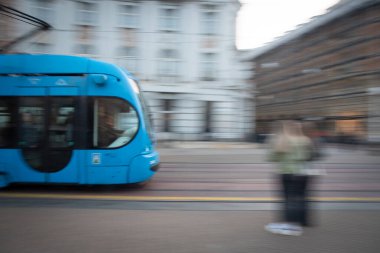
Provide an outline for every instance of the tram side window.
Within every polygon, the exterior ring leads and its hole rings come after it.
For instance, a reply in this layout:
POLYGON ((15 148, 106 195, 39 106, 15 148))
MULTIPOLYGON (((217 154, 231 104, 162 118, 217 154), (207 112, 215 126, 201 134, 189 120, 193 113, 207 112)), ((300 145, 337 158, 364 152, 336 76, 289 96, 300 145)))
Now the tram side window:
POLYGON ((20 100, 20 104, 19 111, 21 122, 20 127, 19 144, 21 147, 36 148, 42 146, 44 127, 44 119, 45 115, 44 102, 42 99, 35 97, 25 97, 20 100))
POLYGON ((12 146, 12 139, 14 135, 14 131, 11 120, 11 108, 10 99, 5 98, 1 98, 0 101, 0 148, 3 148, 12 146))
POLYGON ((20 99, 19 116, 20 114, 19 146, 29 148, 38 148, 48 144, 48 148, 68 148, 74 146, 74 125, 75 99, 72 97, 50 97, 49 99, 38 97, 21 97, 20 99), (45 141, 47 137, 48 142, 45 141))
POLYGON ((139 123, 137 114, 134 108, 125 101, 117 98, 95 98, 93 106, 93 128, 92 145, 97 148, 116 148, 125 145, 131 141, 137 132, 139 123))
POLYGON ((74 103, 75 102, 73 97, 53 97, 50 109, 49 124, 49 146, 56 148, 63 148, 72 147, 74 144, 74 114, 75 110, 74 103))

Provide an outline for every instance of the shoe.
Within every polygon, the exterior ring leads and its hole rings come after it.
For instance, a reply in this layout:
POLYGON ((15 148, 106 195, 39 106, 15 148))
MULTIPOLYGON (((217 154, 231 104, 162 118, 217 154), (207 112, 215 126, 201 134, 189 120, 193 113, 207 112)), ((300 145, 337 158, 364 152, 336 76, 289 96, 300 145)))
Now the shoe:
POLYGON ((286 225, 285 223, 269 223, 271 224, 267 224, 265 227, 266 230, 272 233, 276 233, 275 234, 279 233, 280 229, 286 225))
POLYGON ((288 224, 284 224, 278 231, 278 233, 283 235, 298 236, 302 235, 303 231, 303 229, 302 227, 298 225, 288 224))
POLYGON ((303 228, 300 226, 291 224, 283 223, 271 223, 267 225, 266 224, 265 229, 268 231, 275 234, 288 235, 294 236, 298 236, 302 235, 303 231, 303 228))

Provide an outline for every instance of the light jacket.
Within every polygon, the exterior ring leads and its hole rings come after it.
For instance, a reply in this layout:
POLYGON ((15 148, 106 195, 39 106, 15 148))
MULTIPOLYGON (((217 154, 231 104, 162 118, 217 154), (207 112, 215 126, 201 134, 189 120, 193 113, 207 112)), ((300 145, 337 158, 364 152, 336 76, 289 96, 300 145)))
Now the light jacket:
POLYGON ((270 154, 269 160, 273 162, 279 163, 280 173, 289 174, 303 174, 306 166, 307 161, 310 160, 311 150, 311 144, 308 138, 293 138, 289 140, 288 147, 286 151, 281 151, 281 152, 273 150, 270 154))

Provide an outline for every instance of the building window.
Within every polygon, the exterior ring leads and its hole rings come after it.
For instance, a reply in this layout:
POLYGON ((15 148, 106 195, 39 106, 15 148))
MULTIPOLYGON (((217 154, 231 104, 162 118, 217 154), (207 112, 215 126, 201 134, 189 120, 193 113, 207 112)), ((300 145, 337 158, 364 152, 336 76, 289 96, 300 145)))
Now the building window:
POLYGON ((159 24, 160 26, 160 30, 171 31, 178 31, 179 29, 179 10, 177 7, 173 6, 165 6, 160 9, 160 17, 159 15, 160 20, 159 24))
POLYGON ((33 9, 34 16, 48 23, 52 24, 53 22, 54 13, 53 8, 53 4, 52 0, 37 0, 33 1, 32 9, 33 9))
POLYGON ((178 54, 176 50, 168 49, 166 49, 161 51, 159 56, 158 63, 158 68, 159 76, 164 77, 175 77, 179 75, 178 71, 179 59, 178 54))
POLYGON ((171 120, 172 116, 171 115, 173 107, 173 102, 175 101, 166 99, 164 100, 163 101, 163 107, 164 111, 163 118, 163 132, 171 132, 171 120))
POLYGON ((214 53, 203 53, 201 57, 200 71, 201 73, 201 80, 206 81, 212 81, 216 80, 216 76, 217 76, 216 72, 217 67, 216 54, 214 53))
POLYGON ((75 46, 74 52, 75 54, 83 56, 89 56, 87 57, 94 56, 96 52, 94 46, 87 44, 79 44, 75 46))
POLYGON ((94 30, 92 26, 83 25, 79 25, 77 26, 76 35, 78 39, 78 43, 83 44, 88 44, 92 42, 94 38, 94 34, 93 30, 94 30))
POLYGON ((51 45, 47 43, 40 43, 36 42, 31 44, 32 49, 32 53, 39 54, 47 54, 51 53, 51 45))
POLYGON ((93 25, 96 23, 97 17, 97 6, 96 4, 91 2, 80 1, 76 3, 76 20, 79 25, 93 25))
POLYGON ((138 11, 138 6, 133 4, 121 4, 123 5, 119 5, 119 24, 121 27, 130 28, 137 28, 138 20, 138 15, 139 9, 138 11))
POLYGON ((125 67, 128 71, 134 74, 136 74, 138 69, 138 55, 137 48, 135 47, 123 47, 119 49, 118 55, 120 56, 118 64, 121 66, 125 67))
POLYGON ((9 35, 11 30, 11 26, 9 21, 7 21, 11 19, 3 15, 0 15, 0 43, 3 43, 11 39, 9 35))
POLYGON ((213 5, 205 5, 202 7, 201 20, 201 32, 202 34, 211 35, 215 35, 218 33, 219 13, 218 9, 213 5))

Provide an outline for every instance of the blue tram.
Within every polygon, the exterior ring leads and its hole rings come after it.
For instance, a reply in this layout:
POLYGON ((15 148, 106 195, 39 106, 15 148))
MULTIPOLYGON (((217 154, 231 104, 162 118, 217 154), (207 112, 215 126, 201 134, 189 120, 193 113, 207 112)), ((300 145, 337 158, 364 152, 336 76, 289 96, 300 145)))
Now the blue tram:
POLYGON ((112 64, 81 57, 57 55, 0 55, 0 188, 14 182, 35 183, 100 184, 124 184, 144 182, 151 178, 159 168, 159 156, 155 148, 155 142, 150 120, 142 93, 137 82, 131 74, 112 64))

